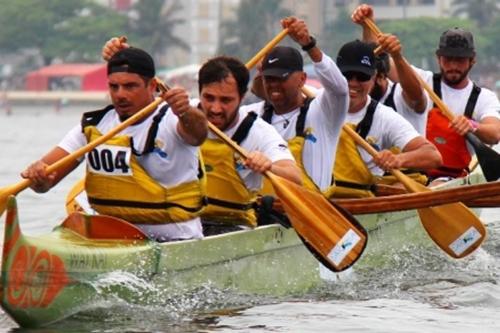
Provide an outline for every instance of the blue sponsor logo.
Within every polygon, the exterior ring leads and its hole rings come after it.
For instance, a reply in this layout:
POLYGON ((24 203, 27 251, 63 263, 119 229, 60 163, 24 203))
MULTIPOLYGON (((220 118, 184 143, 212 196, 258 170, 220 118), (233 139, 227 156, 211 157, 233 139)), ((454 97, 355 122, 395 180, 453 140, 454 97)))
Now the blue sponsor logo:
POLYGON ((164 151, 157 147, 155 147, 153 151, 153 152, 158 154, 159 156, 163 158, 167 158, 168 154, 164 151))

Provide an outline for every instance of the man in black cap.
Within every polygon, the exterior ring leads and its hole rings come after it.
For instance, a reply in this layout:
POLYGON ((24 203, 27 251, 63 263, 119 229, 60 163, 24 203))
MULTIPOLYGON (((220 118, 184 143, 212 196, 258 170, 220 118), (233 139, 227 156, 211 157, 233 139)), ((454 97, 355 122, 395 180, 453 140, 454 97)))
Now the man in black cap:
MULTIPOLYGON (((469 73, 476 61, 476 55, 472 33, 463 29, 457 27, 446 30, 440 37, 438 47, 436 51, 437 61, 440 68, 440 73, 434 73, 413 67, 417 74, 425 80, 455 115, 454 120, 450 122, 438 109, 429 98, 425 115, 429 116, 423 119, 426 130, 426 136, 439 150, 443 158, 443 166, 434 170, 428 170, 428 175, 441 181, 466 175, 473 150, 465 141, 464 135, 469 132, 475 133, 477 137, 487 144, 497 144, 500 139, 500 103, 495 93, 488 89, 479 87, 469 78, 469 73)), ((352 19, 362 24, 365 16, 373 20, 373 10, 371 6, 361 5, 355 12, 357 17, 352 19)), ((400 81, 400 73, 390 72, 390 78, 395 81, 400 81)), ((364 25, 363 33, 368 35, 372 34, 372 40, 377 37, 364 25)))
POLYGON ((369 94, 375 84, 375 57, 372 44, 357 40, 345 44, 340 50, 337 57, 337 65, 348 82, 350 102, 345 126, 351 126, 364 138, 379 150, 378 156, 373 158, 365 151, 357 146, 350 136, 343 129, 339 142, 334 171, 335 185, 326 192, 328 197, 353 197, 372 196, 371 189, 373 184, 387 171, 392 169, 409 168, 419 170, 438 167, 441 162, 441 158, 435 147, 417 132, 415 128, 399 114, 392 109, 372 99, 369 94), (399 148, 401 153, 395 154, 389 149, 395 147, 399 148))
MULTIPOLYGON (((86 155, 87 166, 85 188, 90 205, 96 212, 125 219, 139 227, 150 237, 159 241, 198 238, 203 236, 199 215, 203 206, 203 188, 199 170, 198 147, 207 137, 207 123, 205 115, 190 106, 188 97, 183 89, 174 88, 161 95, 169 104, 163 103, 147 117, 121 131, 118 135, 99 146, 86 155)), ((81 160, 70 163, 55 173, 47 174, 46 167, 65 157, 116 127, 123 121, 143 109, 154 101, 157 84, 154 79, 155 69, 153 60, 149 54, 139 48, 127 48, 116 53, 109 60, 107 68, 109 92, 113 104, 101 110, 84 113, 81 122, 70 131, 61 142, 40 160, 29 166, 21 175, 32 181, 31 188, 37 192, 46 192, 77 167, 81 160)))
MULTIPOLYGON (((254 81, 255 87, 262 86, 259 96, 267 101, 244 107, 257 110, 265 120, 274 126, 284 139, 288 141, 291 150, 303 174, 303 183, 306 187, 324 190, 330 186, 332 180, 331 175, 339 133, 347 112, 348 102, 348 93, 346 80, 341 74, 333 60, 321 51, 314 37, 311 36, 304 21, 294 17, 289 17, 282 20, 282 27, 288 29, 288 35, 301 46, 302 50, 306 52, 312 61, 315 70, 324 89, 319 91, 314 99, 303 95, 302 89, 306 81, 306 74, 303 70, 303 58, 299 51, 290 47, 276 47, 269 52, 262 61, 261 74, 254 81)), ((263 192, 271 193, 269 185, 263 192)))

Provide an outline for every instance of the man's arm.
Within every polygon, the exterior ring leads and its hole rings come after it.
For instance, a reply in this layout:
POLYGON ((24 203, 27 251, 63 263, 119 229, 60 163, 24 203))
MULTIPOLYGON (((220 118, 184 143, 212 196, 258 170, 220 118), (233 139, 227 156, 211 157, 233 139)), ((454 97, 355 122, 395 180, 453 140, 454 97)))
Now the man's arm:
POLYGON ((264 154, 258 151, 253 151, 248 153, 248 157, 245 161, 245 166, 250 169, 254 171, 259 173, 263 173, 269 171, 279 176, 301 185, 302 184, 301 177, 301 171, 297 166, 294 160, 290 160, 284 159, 273 162, 264 154))
POLYGON ((173 112, 179 119, 177 130, 179 134, 185 142, 193 146, 198 146, 202 144, 206 138, 208 133, 208 126, 207 119, 204 113, 190 105, 189 97, 185 89, 176 87, 174 87, 163 93, 162 94, 162 98, 167 101, 173 112))
POLYGON ((466 133, 471 132, 475 134, 479 139, 485 143, 490 144, 497 144, 500 140, 500 120, 494 117, 487 117, 483 118, 480 122, 472 121, 466 117, 462 115, 454 117, 450 124, 453 129, 460 135, 464 136, 466 133))
POLYGON ((365 19, 368 18, 374 21, 374 15, 373 8, 366 4, 362 4, 355 9, 352 14, 351 18, 353 22, 362 26, 362 37, 363 41, 377 43, 377 36, 365 23, 365 19))
POLYGON ((387 171, 394 169, 408 168, 422 170, 437 168, 442 165, 442 158, 437 148, 424 138, 419 136, 410 141, 403 149, 401 153, 397 154, 392 153, 390 150, 384 150, 379 153, 377 157, 374 158, 374 162, 381 168, 387 171))
POLYGON ((396 70, 403 93, 403 97, 407 105, 414 111, 418 113, 424 113, 426 109, 427 104, 425 95, 415 72, 402 55, 402 47, 399 40, 395 35, 387 34, 383 34, 378 37, 378 43, 391 57, 393 66, 396 70))
POLYGON ((21 178, 30 179, 32 183, 31 182, 30 188, 38 193, 44 193, 48 191, 67 175, 77 167, 79 163, 76 159, 72 162, 62 167, 57 171, 49 174, 46 172, 46 168, 70 154, 60 147, 55 147, 40 160, 33 163, 21 173, 21 178))

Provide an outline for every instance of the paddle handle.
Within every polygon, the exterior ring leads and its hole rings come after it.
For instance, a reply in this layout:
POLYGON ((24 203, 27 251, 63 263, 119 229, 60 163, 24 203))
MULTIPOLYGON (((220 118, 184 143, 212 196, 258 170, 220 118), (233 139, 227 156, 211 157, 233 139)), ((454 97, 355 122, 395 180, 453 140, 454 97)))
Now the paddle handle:
POLYGON ((288 34, 288 29, 284 29, 281 31, 270 41, 258 52, 254 55, 254 57, 249 60, 245 65, 247 69, 251 69, 273 48, 288 34))
MULTIPOLYGON (((378 151, 374 148, 365 140, 354 130, 349 126, 344 125, 343 128, 353 139, 354 141, 369 153, 372 157, 376 157, 378 155, 378 151)), ((396 169, 389 170, 406 188, 412 192, 416 192, 421 191, 425 188, 425 190, 429 190, 425 187, 421 187, 415 182, 410 178, 400 171, 396 169)))
MULTIPOLYGON (((453 113, 439 97, 427 83, 416 73, 416 78, 424 89, 429 95, 431 99, 438 107, 441 111, 450 121, 456 117, 453 113)), ((377 35, 380 35, 382 32, 378 27, 373 20, 369 18, 365 18, 364 22, 368 27, 371 31, 377 35)), ((376 54, 380 52, 382 48, 378 47, 374 52, 376 54)), ((405 62, 408 63, 406 59, 403 58, 405 62)))

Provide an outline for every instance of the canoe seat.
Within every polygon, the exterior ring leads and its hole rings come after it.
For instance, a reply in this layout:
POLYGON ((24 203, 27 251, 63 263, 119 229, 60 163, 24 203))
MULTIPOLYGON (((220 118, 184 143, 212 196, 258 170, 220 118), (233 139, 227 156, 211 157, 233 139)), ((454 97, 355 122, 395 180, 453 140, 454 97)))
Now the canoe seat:
POLYGON ((71 230, 82 236, 91 239, 118 239, 141 240, 149 239, 141 230, 132 224, 124 220, 104 215, 88 215, 77 212, 73 212, 64 220, 61 226, 71 230))

